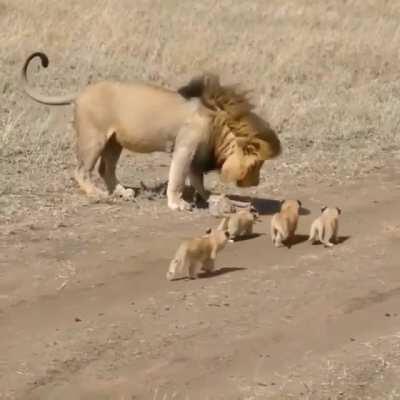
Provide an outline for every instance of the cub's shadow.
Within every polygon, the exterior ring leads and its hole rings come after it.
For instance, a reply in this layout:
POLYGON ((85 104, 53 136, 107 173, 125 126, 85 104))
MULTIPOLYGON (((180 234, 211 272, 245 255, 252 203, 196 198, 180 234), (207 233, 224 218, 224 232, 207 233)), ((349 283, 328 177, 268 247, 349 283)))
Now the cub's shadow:
POLYGON ((291 240, 283 242, 283 247, 285 247, 289 249, 294 246, 298 244, 300 244, 307 241, 309 236, 304 234, 295 234, 293 238, 291 240))
POLYGON ((295 234, 295 235, 290 242, 291 247, 292 246, 302 243, 306 242, 308 240, 309 236, 304 234, 295 234))
MULTIPOLYGON (((210 272, 199 272, 198 275, 198 279, 205 279, 214 277, 225 274, 243 270, 246 270, 246 268, 238 267, 222 267, 210 272)), ((183 275, 182 277, 178 277, 173 279, 173 281, 186 281, 195 280, 183 275)))
MULTIPOLYGON (((335 244, 338 244, 336 245, 343 243, 352 237, 350 236, 339 236, 337 239, 335 244)), ((317 241, 312 244, 314 245, 324 245, 319 241, 317 241)))
MULTIPOLYGON (((280 211, 281 201, 277 200, 261 198, 248 196, 236 195, 227 195, 228 199, 244 202, 249 202, 256 208, 257 212, 261 215, 271 215, 276 213, 280 211)), ((308 215, 311 213, 310 210, 302 206, 300 209, 300 215, 308 215)))
POLYGON ((246 268, 238 267, 220 267, 222 268, 218 268, 211 272, 205 272, 199 273, 198 278, 204 279, 207 278, 211 278, 216 276, 223 275, 229 273, 235 272, 237 271, 246 270, 246 268))
POLYGON ((252 234, 241 236, 237 238, 234 239, 234 242, 239 242, 249 240, 256 238, 260 236, 264 236, 266 234, 264 233, 252 233, 252 234))

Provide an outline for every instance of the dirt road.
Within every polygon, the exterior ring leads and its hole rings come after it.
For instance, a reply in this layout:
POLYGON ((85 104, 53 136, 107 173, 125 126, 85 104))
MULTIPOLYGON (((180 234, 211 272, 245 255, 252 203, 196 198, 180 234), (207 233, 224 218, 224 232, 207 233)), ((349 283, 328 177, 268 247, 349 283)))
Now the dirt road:
POLYGON ((375 176, 342 189, 317 187, 323 194, 312 188, 284 194, 299 197, 310 213, 301 217, 298 244, 289 249, 273 249, 268 233, 269 214, 274 211, 275 202, 267 201, 262 220, 255 229, 261 236, 228 245, 218 258, 219 271, 212 277, 169 282, 164 278, 168 264, 180 240, 217 223, 206 211, 175 213, 167 210, 163 200, 139 208, 129 203, 95 204, 72 211, 61 221, 45 215, 40 223, 4 233, 1 238, 0 259, 0 399, 96 399, 391 399, 400 398, 400 250, 399 175, 375 176), (304 241, 311 221, 325 202, 343 208, 340 230, 343 242, 331 250, 304 241))

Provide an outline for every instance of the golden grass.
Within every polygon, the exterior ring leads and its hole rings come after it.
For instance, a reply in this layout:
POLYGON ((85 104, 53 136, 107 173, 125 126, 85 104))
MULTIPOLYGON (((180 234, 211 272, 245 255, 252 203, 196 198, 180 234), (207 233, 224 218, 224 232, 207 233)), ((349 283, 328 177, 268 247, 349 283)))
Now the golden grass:
POLYGON ((0 50, 0 91, 2 95, 0 110, 0 191, 5 197, 26 193, 46 193, 50 185, 54 191, 62 190, 67 183, 74 163, 74 137, 70 124, 72 113, 69 107, 52 109, 34 103, 23 94, 19 82, 19 71, 24 60, 31 51, 44 50, 50 57, 50 67, 38 73, 39 67, 30 69, 31 80, 46 94, 59 94, 77 91, 88 82, 107 78, 124 80, 145 79, 176 88, 204 70, 218 72, 226 83, 239 83, 246 89, 250 89, 258 111, 279 130, 283 148, 283 156, 264 167, 268 183, 277 185, 284 179, 296 179, 296 175, 321 175, 335 179, 357 176, 379 167, 400 154, 400 85, 399 81, 400 17, 400 2, 353 0, 337 2, 333 0, 279 0, 243 2, 231 0, 192 2, 173 0, 120 0, 72 0, 65 2, 42 0, 0 0, 0 23, 2 34, 0 50))

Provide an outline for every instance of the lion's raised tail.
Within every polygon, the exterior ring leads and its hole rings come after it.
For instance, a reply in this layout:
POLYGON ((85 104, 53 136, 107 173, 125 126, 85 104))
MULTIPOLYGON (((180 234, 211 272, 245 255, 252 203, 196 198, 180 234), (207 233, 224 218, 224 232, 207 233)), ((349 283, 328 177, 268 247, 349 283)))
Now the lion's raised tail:
POLYGON ((32 88, 29 85, 27 77, 27 70, 30 63, 34 58, 38 57, 41 61, 42 67, 47 68, 49 64, 49 60, 47 56, 41 52, 35 52, 30 55, 25 62, 21 71, 21 77, 23 88, 26 94, 36 101, 43 104, 50 105, 68 105, 72 103, 75 99, 77 95, 68 95, 57 97, 42 95, 38 93, 32 88))

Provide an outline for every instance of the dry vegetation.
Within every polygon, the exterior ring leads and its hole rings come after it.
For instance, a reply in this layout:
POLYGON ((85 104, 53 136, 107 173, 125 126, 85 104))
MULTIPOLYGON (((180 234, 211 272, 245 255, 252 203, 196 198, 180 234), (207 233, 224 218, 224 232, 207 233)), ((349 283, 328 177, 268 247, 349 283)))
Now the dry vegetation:
MULTIPOLYGON (((37 74, 32 67, 32 79, 46 93, 58 94, 79 90, 89 81, 107 78, 126 80, 141 78, 175 88, 200 71, 211 70, 221 73, 224 82, 238 82, 250 89, 261 113, 279 130, 285 151, 281 158, 265 167, 265 190, 278 186, 282 179, 295 179, 299 176, 316 179, 328 178, 334 183, 353 178, 385 165, 388 159, 399 158, 400 138, 397 132, 400 120, 399 50, 400 46, 400 6, 397 2, 356 0, 330 1, 286 0, 240 2, 231 0, 192 2, 180 2, 175 0, 89 1, 50 2, 45 0, 1 0, 0 5, 0 25, 2 29, 2 45, 0 49, 0 89, 2 96, 0 111, 0 216, 8 220, 25 213, 33 207, 52 207, 53 202, 62 202, 66 192, 75 195, 70 178, 74 163, 71 109, 67 107, 52 109, 34 103, 24 96, 19 85, 19 70, 24 59, 31 51, 43 50, 50 55, 50 68, 37 74)), ((121 168, 122 177, 135 184, 135 168, 131 162, 131 168, 121 168)), ((146 158, 130 156, 123 161, 133 160, 146 172, 151 165, 146 158)))

